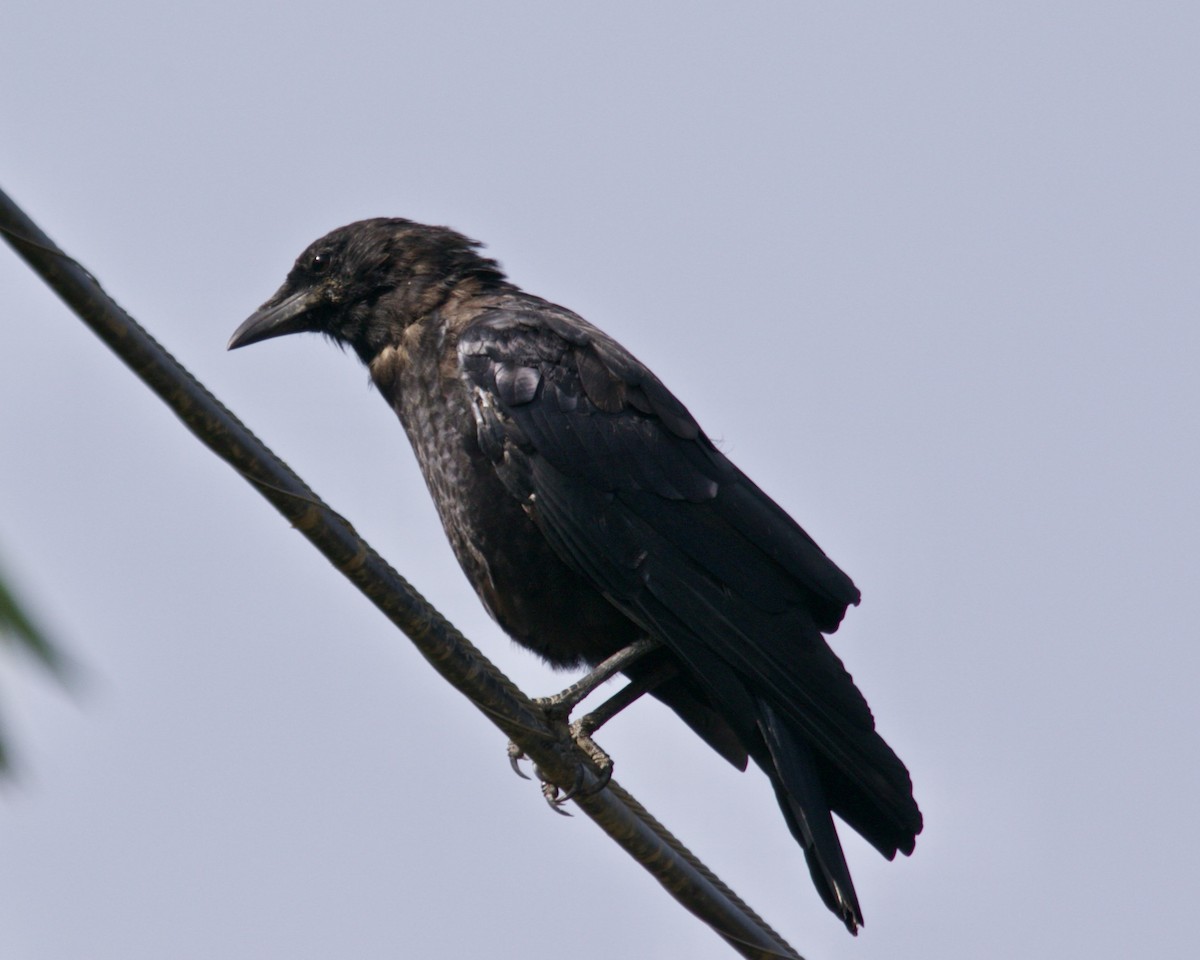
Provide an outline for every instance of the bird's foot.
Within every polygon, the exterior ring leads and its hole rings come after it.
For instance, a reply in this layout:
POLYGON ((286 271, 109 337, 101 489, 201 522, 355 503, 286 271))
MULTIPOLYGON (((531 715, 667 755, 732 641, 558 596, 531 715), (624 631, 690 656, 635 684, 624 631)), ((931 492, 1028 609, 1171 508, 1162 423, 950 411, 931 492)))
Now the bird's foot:
POLYGON ((571 736, 575 743, 590 759, 598 774, 596 781, 591 784, 587 784, 586 767, 582 764, 577 767, 573 785, 564 791, 554 784, 541 777, 543 795, 555 812, 569 815, 562 807, 567 802, 578 797, 592 795, 604 789, 612 778, 613 762, 611 757, 590 737, 589 716, 570 726, 571 736))
MULTIPOLYGON (((562 807, 569 800, 599 792, 605 788, 612 778, 613 760, 592 738, 592 734, 609 719, 648 690, 675 674, 675 667, 669 663, 659 665, 637 681, 633 681, 595 710, 574 723, 570 723, 570 712, 597 687, 659 646, 655 641, 644 639, 631 644, 607 659, 581 679, 554 696, 539 698, 534 701, 553 728, 565 731, 590 760, 595 769, 596 779, 589 785, 586 765, 582 764, 576 769, 573 785, 565 789, 549 781, 535 766, 534 773, 540 782, 543 795, 555 812, 570 815, 562 807)), ((520 768, 519 761, 525 758, 524 751, 513 741, 508 746, 509 761, 515 773, 525 779, 530 779, 520 768)))
POLYGON ((596 728, 593 724, 593 717, 589 714, 570 726, 571 734, 574 741, 588 757, 598 772, 598 780, 584 789, 582 777, 578 778, 572 790, 563 798, 563 802, 576 795, 591 795, 605 789, 612 777, 614 763, 612 759, 592 738, 591 734, 596 728))
MULTIPOLYGON (((598 776, 595 783, 588 785, 585 766, 581 764, 576 770, 574 781, 570 787, 564 790, 544 776, 540 768, 534 766, 534 773, 540 783, 543 796, 554 812, 567 816, 571 815, 562 805, 579 796, 587 796, 598 792, 607 786, 612 776, 613 762, 610 756, 592 739, 591 734, 597 727, 593 715, 589 714, 569 727, 570 734, 575 743, 585 753, 595 766, 598 776)), ((523 749, 511 740, 506 748, 512 770, 523 779, 532 779, 520 769, 519 761, 526 758, 523 749)))
MULTIPOLYGON (((539 782, 543 797, 554 812, 564 816, 571 816, 570 812, 564 809, 562 805, 577 794, 584 780, 582 767, 577 770, 575 782, 569 790, 563 792, 559 786, 548 779, 535 764, 534 773, 539 782)), ((509 741, 508 754, 511 767, 518 776, 526 780, 532 779, 520 769, 519 761, 527 758, 524 752, 515 742, 509 741)))

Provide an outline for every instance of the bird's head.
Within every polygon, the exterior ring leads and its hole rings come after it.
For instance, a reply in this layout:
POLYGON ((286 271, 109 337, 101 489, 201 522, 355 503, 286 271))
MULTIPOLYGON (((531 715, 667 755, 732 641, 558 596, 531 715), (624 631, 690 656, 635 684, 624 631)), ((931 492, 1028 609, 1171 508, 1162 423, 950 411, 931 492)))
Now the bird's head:
POLYGON ((365 363, 395 341, 405 328, 435 310, 461 282, 473 277, 484 284, 500 284, 505 277, 496 263, 479 255, 477 243, 448 228, 427 226, 397 218, 378 218, 358 222, 336 229, 309 246, 298 258, 282 287, 235 331, 228 344, 229 349, 296 332, 318 332, 354 349, 365 363))

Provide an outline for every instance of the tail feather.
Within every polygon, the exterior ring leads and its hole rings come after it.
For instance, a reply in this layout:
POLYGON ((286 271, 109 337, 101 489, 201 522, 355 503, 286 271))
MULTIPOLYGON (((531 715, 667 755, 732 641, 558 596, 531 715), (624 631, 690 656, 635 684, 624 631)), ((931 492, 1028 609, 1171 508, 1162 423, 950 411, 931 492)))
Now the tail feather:
POLYGON ((814 884, 829 909, 842 920, 852 935, 863 923, 861 911, 824 791, 818 776, 816 759, 808 745, 789 731, 769 704, 759 698, 757 702, 759 728, 770 756, 756 759, 768 774, 790 831, 803 848, 814 884))

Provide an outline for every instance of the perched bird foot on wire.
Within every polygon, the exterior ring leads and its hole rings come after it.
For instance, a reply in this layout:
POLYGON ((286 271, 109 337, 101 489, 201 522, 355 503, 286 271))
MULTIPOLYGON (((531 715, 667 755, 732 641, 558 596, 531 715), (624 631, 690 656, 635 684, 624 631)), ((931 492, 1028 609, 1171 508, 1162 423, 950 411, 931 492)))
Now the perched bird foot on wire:
MULTIPOLYGON (((583 763, 578 766, 572 786, 564 791, 545 777, 540 769, 535 766, 534 773, 540 781, 543 795, 555 812, 566 815, 571 815, 561 808, 568 801, 578 796, 591 794, 603 789, 611 779, 613 762, 606 752, 591 738, 590 733, 596 727, 590 723, 593 715, 588 715, 569 727, 570 734, 575 743, 585 752, 595 765, 599 773, 598 782, 585 790, 586 775, 583 763)), ((518 744, 510 740, 507 750, 510 764, 514 772, 523 779, 532 779, 519 767, 519 761, 526 758, 526 754, 518 744)))
POLYGON ((599 772, 599 781, 583 792, 582 781, 578 779, 573 787, 556 802, 561 804, 578 795, 585 795, 598 792, 606 787, 611 779, 614 764, 611 758, 593 739, 592 735, 611 719, 646 693, 678 675, 678 667, 670 661, 662 660, 632 680, 624 687, 594 710, 570 725, 571 738, 589 757, 599 772))
POLYGON ((587 754, 599 773, 598 782, 584 789, 581 767, 573 787, 551 802, 560 805, 579 795, 590 795, 604 789, 612 778, 613 760, 594 740, 592 735, 611 719, 646 693, 678 674, 678 668, 669 661, 662 661, 632 681, 594 710, 570 725, 571 736, 577 746, 587 754))
MULTIPOLYGON (((575 797, 595 793, 605 788, 612 777, 613 760, 590 736, 606 722, 652 687, 675 672, 673 667, 665 671, 661 665, 643 677, 633 681, 591 713, 567 727, 571 739, 591 760, 599 774, 597 782, 587 787, 584 766, 577 767, 573 784, 565 790, 550 782, 535 767, 535 772, 541 781, 544 796, 555 811, 563 814, 562 805, 575 797)), ((595 689, 621 670, 630 666, 659 646, 655 641, 643 639, 624 648, 605 660, 581 679, 556 695, 535 700, 549 722, 567 724, 572 710, 595 689)), ((508 750, 510 764, 519 777, 529 779, 520 768, 519 761, 525 757, 524 751, 514 742, 509 741, 508 750)))
POLYGON ((588 722, 592 715, 588 715, 571 725, 570 729, 573 740, 588 756, 597 769, 598 775, 597 782, 585 788, 582 765, 577 771, 577 778, 572 787, 553 802, 557 805, 561 805, 578 796, 592 795, 604 789, 611 779, 614 765, 611 758, 592 738, 590 734, 594 728, 588 722))
MULTIPOLYGON (((539 781, 543 796, 554 812, 567 816, 572 815, 561 807, 566 801, 579 794, 580 789, 583 785, 585 777, 582 764, 577 769, 573 785, 564 794, 560 787, 547 778, 538 766, 534 766, 534 774, 539 781)), ((514 772, 523 779, 528 780, 532 779, 521 770, 519 761, 526 758, 526 754, 518 744, 510 740, 507 748, 510 764, 514 772)), ((606 784, 611 775, 611 760, 609 774, 604 777, 602 785, 606 784)))

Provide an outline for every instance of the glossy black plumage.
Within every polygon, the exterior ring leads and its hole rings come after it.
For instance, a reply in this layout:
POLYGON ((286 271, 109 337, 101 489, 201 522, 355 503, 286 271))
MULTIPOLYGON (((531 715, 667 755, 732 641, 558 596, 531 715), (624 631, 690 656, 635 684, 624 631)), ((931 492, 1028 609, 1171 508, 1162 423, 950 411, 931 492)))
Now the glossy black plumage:
MULTIPOLYGON (((677 677, 652 691, 727 759, 743 768, 749 756, 770 778, 789 828, 804 849, 815 886, 852 933, 863 920, 830 813, 832 809, 887 857, 910 852, 922 824, 905 767, 875 731, 870 709, 825 639, 860 595, 852 582, 789 517, 716 449, 681 403, 623 347, 575 314, 519 290, 469 241, 451 230, 382 218, 338 229, 305 250, 281 290, 235 333, 230 348, 287 333, 316 330, 354 348, 406 429, 456 556, 489 611, 512 637, 560 667, 595 663, 643 635, 652 636, 681 668, 677 677)), ((633 676, 653 665, 642 661, 628 671, 633 676)))

